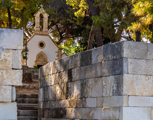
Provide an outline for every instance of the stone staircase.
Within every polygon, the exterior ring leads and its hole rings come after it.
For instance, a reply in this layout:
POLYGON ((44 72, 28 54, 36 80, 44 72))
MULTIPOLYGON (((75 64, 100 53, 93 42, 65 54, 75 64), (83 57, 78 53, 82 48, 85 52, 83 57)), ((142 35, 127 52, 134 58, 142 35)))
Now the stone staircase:
POLYGON ((18 116, 18 120, 38 120, 38 95, 36 94, 17 94, 17 99, 16 99, 18 111, 17 112, 18 116))

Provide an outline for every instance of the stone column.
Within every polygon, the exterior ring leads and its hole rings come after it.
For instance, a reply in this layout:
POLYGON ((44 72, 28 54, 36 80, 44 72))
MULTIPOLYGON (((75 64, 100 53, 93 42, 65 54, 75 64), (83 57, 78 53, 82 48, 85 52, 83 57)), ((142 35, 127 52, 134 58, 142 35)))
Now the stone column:
POLYGON ((48 14, 45 13, 44 15, 43 22, 43 30, 44 32, 48 32, 48 14))
POLYGON ((35 18, 35 29, 36 31, 40 31, 40 16, 36 15, 35 18))
POLYGON ((16 98, 16 93, 15 86, 22 85, 22 81, 21 58, 21 52, 23 48, 23 32, 22 30, 12 29, 1 29, 0 27, 0 120, 17 120, 17 103, 15 102, 16 98))

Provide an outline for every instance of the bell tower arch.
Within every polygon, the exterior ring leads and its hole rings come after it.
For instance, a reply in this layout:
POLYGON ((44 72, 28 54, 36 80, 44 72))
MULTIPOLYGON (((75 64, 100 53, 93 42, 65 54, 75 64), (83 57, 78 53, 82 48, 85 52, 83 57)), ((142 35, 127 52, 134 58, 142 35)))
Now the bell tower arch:
POLYGON ((42 4, 41 6, 40 4, 40 8, 37 13, 34 14, 35 18, 35 33, 48 34, 48 16, 49 16, 45 11, 42 4), (41 32, 40 27, 40 15, 43 15, 43 29, 41 32))

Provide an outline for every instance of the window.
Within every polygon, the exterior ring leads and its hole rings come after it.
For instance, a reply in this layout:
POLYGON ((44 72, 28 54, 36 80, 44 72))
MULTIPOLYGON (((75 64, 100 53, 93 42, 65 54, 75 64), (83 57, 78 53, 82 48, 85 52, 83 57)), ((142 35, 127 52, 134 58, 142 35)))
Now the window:
POLYGON ((43 47, 44 49, 46 45, 44 41, 40 41, 38 44, 39 48, 43 49, 43 47))

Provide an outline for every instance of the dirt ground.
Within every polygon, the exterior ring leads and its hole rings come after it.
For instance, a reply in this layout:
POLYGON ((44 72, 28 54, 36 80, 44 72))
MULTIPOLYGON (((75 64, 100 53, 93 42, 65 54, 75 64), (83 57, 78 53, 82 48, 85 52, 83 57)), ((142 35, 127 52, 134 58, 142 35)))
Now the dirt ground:
POLYGON ((16 87, 16 93, 19 94, 38 94, 38 80, 34 79, 32 80, 34 81, 30 82, 23 83, 23 86, 20 86, 16 87))

